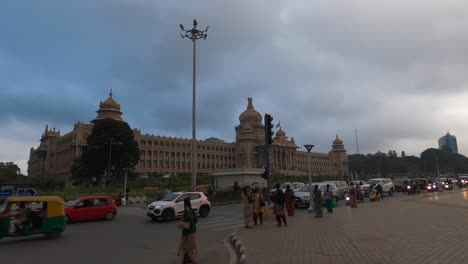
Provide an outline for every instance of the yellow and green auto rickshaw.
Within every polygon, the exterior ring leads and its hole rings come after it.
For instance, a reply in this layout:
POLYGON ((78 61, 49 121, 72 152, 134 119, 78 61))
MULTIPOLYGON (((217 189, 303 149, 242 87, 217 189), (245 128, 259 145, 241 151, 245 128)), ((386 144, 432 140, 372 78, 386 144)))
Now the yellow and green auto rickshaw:
POLYGON ((66 221, 64 211, 64 202, 60 197, 54 196, 34 196, 30 197, 11 197, 6 200, 3 205, 0 205, 0 239, 4 237, 11 237, 26 236, 38 234, 44 234, 51 238, 55 238, 61 235, 65 228, 66 221))

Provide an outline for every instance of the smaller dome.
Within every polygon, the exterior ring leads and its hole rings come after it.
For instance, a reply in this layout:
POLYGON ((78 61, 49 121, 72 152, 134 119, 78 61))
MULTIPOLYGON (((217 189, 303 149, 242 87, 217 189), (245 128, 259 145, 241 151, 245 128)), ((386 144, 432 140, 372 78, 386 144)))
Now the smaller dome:
POLYGON ((337 136, 339 135, 337 135, 335 140, 333 141, 333 145, 343 145, 343 141, 337 136))
POLYGON ((281 126, 280 129, 276 132, 276 136, 278 137, 282 137, 286 136, 286 133, 282 130, 281 126))

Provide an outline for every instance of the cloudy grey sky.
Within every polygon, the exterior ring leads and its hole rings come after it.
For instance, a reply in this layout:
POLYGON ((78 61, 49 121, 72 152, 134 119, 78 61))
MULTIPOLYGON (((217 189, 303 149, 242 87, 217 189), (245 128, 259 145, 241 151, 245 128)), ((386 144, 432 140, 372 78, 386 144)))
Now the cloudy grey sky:
POLYGON ((460 152, 467 155, 468 111, 466 104, 468 97, 468 1, 412 0, 312 1, 270 0, 214 1, 104 0, 64 0, 21 1, 2 1, 0 14, 0 160, 17 161, 24 170, 30 147, 37 147, 46 123, 67 132, 77 120, 87 122, 94 118, 100 100, 105 100, 111 87, 114 91, 114 98, 122 105, 125 121, 146 133, 191 138, 191 42, 180 38, 178 24, 183 23, 188 28, 196 17, 201 27, 210 26, 208 39, 198 43, 198 134, 201 140, 212 136, 233 142, 239 114, 245 109, 248 97, 253 97, 256 109, 262 113, 268 112, 298 144, 311 143, 317 145, 317 151, 328 151, 336 133, 343 138, 350 153, 355 153, 354 129, 358 128, 360 150, 364 153, 393 149, 416 155, 429 147, 437 147, 437 139, 448 131, 457 136, 460 152))

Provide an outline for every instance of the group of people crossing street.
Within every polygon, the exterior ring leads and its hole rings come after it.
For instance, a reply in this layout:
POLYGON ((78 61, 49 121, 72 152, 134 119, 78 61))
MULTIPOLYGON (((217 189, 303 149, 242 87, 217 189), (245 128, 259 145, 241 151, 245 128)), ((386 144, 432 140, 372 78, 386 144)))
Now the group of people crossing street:
MULTIPOLYGON (((253 188, 249 186, 244 186, 242 193, 243 213, 245 225, 245 228, 251 228, 253 227, 251 223, 255 226, 259 224, 263 226, 263 217, 265 212, 266 202, 259 188, 257 187, 253 188)), ((286 210, 289 217, 295 215, 294 208, 294 200, 295 198, 293 190, 288 185, 285 191, 281 190, 279 184, 276 184, 276 190, 271 195, 271 201, 273 204, 273 212, 276 218, 278 228, 279 226, 287 226, 286 210)))

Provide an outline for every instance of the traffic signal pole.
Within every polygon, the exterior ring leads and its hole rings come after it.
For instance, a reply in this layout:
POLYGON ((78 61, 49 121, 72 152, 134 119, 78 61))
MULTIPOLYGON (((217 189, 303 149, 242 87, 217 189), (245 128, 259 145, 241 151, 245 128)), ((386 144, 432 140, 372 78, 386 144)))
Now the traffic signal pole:
POLYGON ((266 192, 267 200, 268 204, 270 205, 271 198, 270 195, 270 145, 272 144, 273 140, 273 132, 272 130, 273 126, 272 122, 273 118, 269 114, 265 114, 264 118, 265 122, 265 157, 266 161, 265 164, 266 164, 265 168, 264 177, 267 181, 267 194, 266 192))
POLYGON ((267 197, 268 205, 270 205, 270 169, 270 155, 269 146, 271 146, 267 143, 265 147, 266 153, 266 163, 265 172, 267 179, 267 197))

